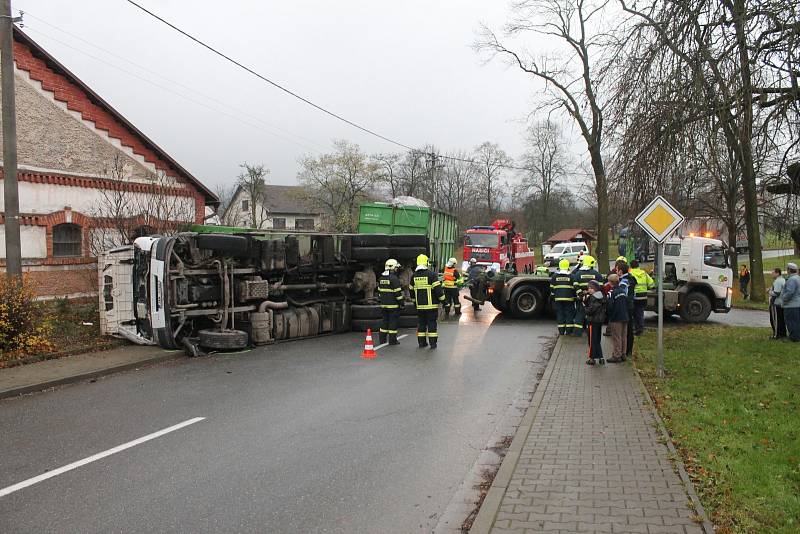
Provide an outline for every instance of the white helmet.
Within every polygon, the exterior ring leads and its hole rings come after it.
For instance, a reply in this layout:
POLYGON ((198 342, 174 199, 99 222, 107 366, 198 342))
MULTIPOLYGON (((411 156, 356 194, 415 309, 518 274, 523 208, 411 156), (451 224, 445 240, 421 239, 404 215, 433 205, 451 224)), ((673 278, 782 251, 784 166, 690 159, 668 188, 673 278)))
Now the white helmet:
POLYGON ((477 262, 478 261, 474 258, 470 258, 469 262, 471 266, 472 265, 475 265, 477 262))
POLYGON ((451 268, 455 266, 457 262, 456 258, 450 258, 447 262, 446 266, 451 268))
POLYGON ((394 259, 388 259, 385 263, 385 268, 387 271, 391 271, 396 270, 400 266, 398 261, 394 259))

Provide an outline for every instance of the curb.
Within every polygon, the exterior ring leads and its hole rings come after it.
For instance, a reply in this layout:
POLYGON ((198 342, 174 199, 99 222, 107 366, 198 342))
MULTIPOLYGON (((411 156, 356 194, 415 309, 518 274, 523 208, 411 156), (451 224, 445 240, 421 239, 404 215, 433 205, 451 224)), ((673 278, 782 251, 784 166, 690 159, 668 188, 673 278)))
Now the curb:
POLYGON ((547 388, 556 362, 560 356, 563 344, 561 336, 559 337, 543 375, 537 386, 529 407, 518 428, 489 490, 469 531, 470 534, 489 534, 500 507, 501 503, 520 457, 525 442, 531 430, 534 420, 547 388))
POLYGON ((4 390, 0 391, 0 399, 9 398, 40 391, 54 387, 82 381, 137 368, 148 365, 173 359, 180 356, 177 351, 169 352, 145 359, 134 362, 126 363, 92 371, 86 372, 42 382, 4 390))
POLYGON ((648 403, 649 409, 653 415, 663 438, 670 453, 674 459, 673 463, 684 486, 686 492, 691 500, 696 513, 703 521, 699 524, 706 534, 715 534, 713 523, 710 520, 695 491, 694 487, 682 461, 681 457, 674 445, 663 421, 655 408, 655 404, 646 387, 635 364, 634 359, 632 367, 642 392, 648 403))

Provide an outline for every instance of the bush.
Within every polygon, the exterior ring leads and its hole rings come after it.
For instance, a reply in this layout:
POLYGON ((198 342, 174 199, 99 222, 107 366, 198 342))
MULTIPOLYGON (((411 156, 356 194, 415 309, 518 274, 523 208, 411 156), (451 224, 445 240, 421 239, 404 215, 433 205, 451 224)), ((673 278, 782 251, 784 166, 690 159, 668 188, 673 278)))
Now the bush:
POLYGON ((15 353, 32 354, 52 350, 52 344, 49 339, 50 329, 46 321, 40 304, 34 300, 34 293, 25 278, 9 279, 4 276, 0 280, 0 352, 7 353, 15 353))

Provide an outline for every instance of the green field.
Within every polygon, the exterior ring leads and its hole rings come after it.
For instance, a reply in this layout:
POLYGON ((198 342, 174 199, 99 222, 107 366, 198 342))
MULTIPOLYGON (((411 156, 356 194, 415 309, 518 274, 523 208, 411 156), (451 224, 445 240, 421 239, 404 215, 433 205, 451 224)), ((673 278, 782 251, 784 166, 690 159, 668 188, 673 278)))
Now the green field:
POLYGON ((769 340, 769 329, 719 326, 688 326, 665 331, 665 360, 668 376, 662 381, 655 377, 655 333, 649 331, 638 344, 636 364, 679 451, 703 503, 720 533, 800 533, 800 372, 800 348, 797 344, 769 340))

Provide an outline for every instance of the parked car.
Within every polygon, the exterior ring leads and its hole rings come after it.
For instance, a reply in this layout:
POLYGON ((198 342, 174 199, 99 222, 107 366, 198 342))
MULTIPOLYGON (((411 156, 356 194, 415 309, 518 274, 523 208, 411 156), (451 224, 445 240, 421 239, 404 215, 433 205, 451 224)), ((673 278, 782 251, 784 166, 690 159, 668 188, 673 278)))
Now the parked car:
POLYGON ((577 264, 582 256, 589 253, 589 246, 584 242, 569 242, 565 243, 560 243, 554 246, 544 257, 544 265, 548 267, 557 266, 560 260, 565 258, 569 260, 571 264, 577 264))

